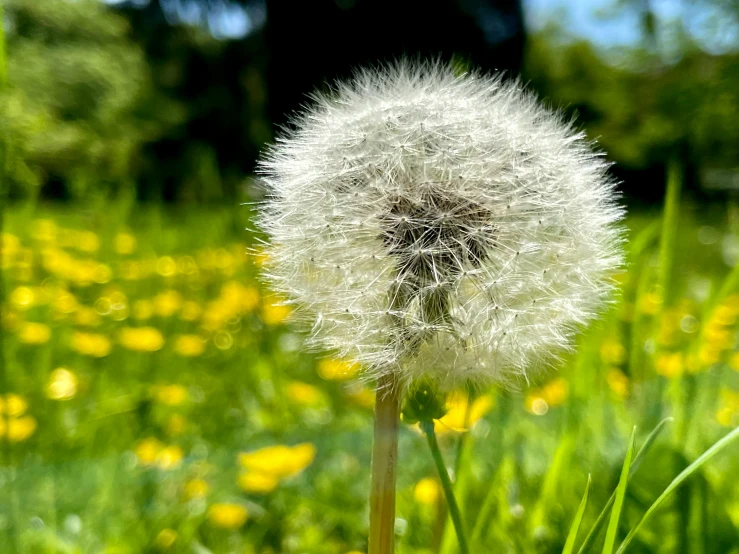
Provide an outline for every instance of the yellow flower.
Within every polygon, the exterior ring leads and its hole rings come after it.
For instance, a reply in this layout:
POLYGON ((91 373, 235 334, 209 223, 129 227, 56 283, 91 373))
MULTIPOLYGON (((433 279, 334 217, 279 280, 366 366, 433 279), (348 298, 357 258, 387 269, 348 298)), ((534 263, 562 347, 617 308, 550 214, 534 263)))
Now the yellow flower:
POLYGON ((355 375, 359 368, 358 364, 344 360, 334 359, 322 359, 318 361, 317 371, 320 377, 326 380, 343 380, 348 379, 355 375))
POLYGON ((266 494, 274 490, 277 486, 279 482, 278 478, 274 475, 258 472, 247 472, 241 474, 238 479, 238 484, 241 489, 248 493, 266 494))
POLYGON ((193 321, 200 317, 202 310, 201 306, 197 302, 193 301, 185 301, 182 306, 180 314, 181 319, 188 321, 193 321))
POLYGON ((176 261, 171 257, 165 256, 158 259, 156 263, 156 272, 160 275, 164 277, 170 277, 175 275, 177 271, 176 261))
POLYGON ((168 418, 166 426, 166 430, 168 434, 173 436, 182 434, 186 429, 188 425, 187 421, 185 417, 179 414, 173 414, 168 418))
POLYGON ((122 345, 126 348, 134 351, 143 352, 153 352, 161 349, 164 344, 164 338, 162 334, 158 329, 151 327, 145 327, 135 328, 127 327, 121 329, 119 339, 122 345))
POLYGON ((118 233, 114 240, 114 247, 117 253, 121 255, 125 255, 130 254, 136 249, 136 240, 134 236, 130 234, 126 233, 118 233))
POLYGON ((0 413, 5 412, 8 417, 18 417, 24 414, 28 407, 28 403, 23 396, 14 393, 10 393, 5 396, 5 400, 0 396, 0 413))
POLYGON ((152 302, 147 300, 139 300, 133 303, 133 315, 135 319, 141 320, 145 320, 150 319, 153 315, 154 311, 154 307, 152 302))
POLYGON ((608 373, 606 379, 609 387, 618 398, 623 399, 628 396, 629 388, 629 379, 623 372, 616 368, 612 368, 608 373))
POLYGON ((739 371, 739 352, 736 352, 730 357, 729 362, 730 367, 736 371, 739 371))
POLYGON ((58 312, 62 314, 68 314, 74 312, 78 307, 78 303, 75 297, 70 293, 66 291, 60 291, 53 300, 52 307, 58 312))
POLYGON ((244 506, 234 503, 218 503, 211 506, 208 511, 208 518, 211 524, 216 527, 232 530, 240 528, 246 521, 248 517, 248 512, 244 506))
POLYGON ((282 305, 273 303, 268 301, 262 306, 262 320, 268 325, 277 325, 283 323, 290 314, 292 310, 289 306, 282 305))
POLYGON ((187 499, 197 499, 205 497, 209 491, 209 487, 206 481, 202 479, 196 478, 190 480, 185 484, 184 489, 184 493, 187 499))
POLYGON ((164 446, 160 441, 151 437, 139 441, 134 449, 134 452, 140 464, 146 466, 150 466, 155 464, 164 446))
POLYGON ((10 294, 9 297, 10 304, 14 306, 16 309, 23 310, 27 310, 35 305, 36 298, 36 294, 33 288, 25 286, 15 288, 10 294))
POLYGON ((8 419, 7 424, 7 430, 6 430, 8 441, 13 442, 20 442, 25 440, 31 436, 35 431, 37 427, 37 421, 31 416, 25 416, 18 418, 8 419))
POLYGON ((49 381, 46 388, 46 395, 49 399, 56 400, 68 400, 72 398, 76 395, 78 382, 76 375, 72 372, 65 368, 61 367, 52 371, 49 381))
POLYGON ((105 335, 94 333, 75 332, 72 338, 71 348, 81 354, 98 358, 107 356, 111 349, 111 342, 105 335))
POLYGON ((56 240, 58 229, 56 224, 53 220, 47 219, 37 219, 33 221, 31 226, 32 230, 31 234, 34 239, 43 242, 47 242, 56 240))
POLYGON ((601 345, 600 354, 603 362, 610 365, 620 365, 624 363, 626 359, 627 352, 624 346, 619 342, 612 340, 607 340, 601 345))
POLYGON ((290 399, 297 404, 304 406, 316 406, 322 404, 324 401, 323 393, 317 388, 306 383, 298 382, 291 382, 286 385, 286 393, 289 399, 290 399))
POLYGON ((562 378, 557 378, 544 386, 541 391, 542 396, 549 406, 553 407, 561 405, 564 403, 568 396, 569 388, 567 381, 562 378))
POLYGON ((174 350, 179 354, 186 357, 193 357, 201 355, 205 349, 205 342, 200 336, 191 334, 179 335, 175 340, 174 350))
POLYGON ((45 343, 51 338, 51 330, 47 325, 40 323, 30 322, 22 325, 18 332, 18 340, 23 343, 28 344, 34 344, 36 345, 45 343))
POLYGON ((675 378, 681 376, 684 370, 684 359, 682 353, 666 353, 659 355, 656 361, 656 371, 658 374, 668 378, 675 378))
POLYGON ((348 398, 358 405, 364 408, 373 408, 375 403, 375 392, 368 388, 363 386, 356 388, 349 389, 345 392, 348 398))
POLYGON ((246 469, 253 472, 272 475, 279 479, 290 477, 298 474, 311 464, 315 456, 316 451, 314 445, 309 443, 304 443, 292 447, 281 445, 268 447, 247 453, 240 453, 238 462, 246 469))
POLYGON ((100 324, 100 317, 94 309, 87 306, 79 306, 75 313, 74 320, 77 325, 84 326, 96 326, 100 324))
POLYGON ((154 308, 154 312, 161 317, 170 317, 182 306, 182 296, 177 291, 171 290, 167 290, 155 296, 153 300, 154 308))
POLYGON ((153 387, 153 391, 155 398, 155 400, 161 404, 169 406, 177 406, 186 402, 188 398, 188 391, 186 387, 178 384, 173 384, 169 385, 161 385, 153 387))
POLYGON ((170 470, 175 469, 180 466, 182 460, 184 455, 183 450, 178 446, 167 446, 160 450, 156 463, 158 467, 163 470, 170 470))
POLYGON ((100 245, 100 241, 98 236, 94 232, 88 231, 82 231, 78 234, 76 247, 81 251, 90 253, 95 252, 99 249, 100 245))
POLYGON ((158 549, 163 550, 167 550, 174 544, 177 539, 178 535, 176 531, 172 529, 166 528, 161 530, 155 539, 155 543, 158 549))
POLYGON ((440 487, 436 479, 428 478, 424 478, 419 481, 414 488, 414 498, 417 503, 429 506, 436 505, 441 493, 440 487))
POLYGON ((467 420, 468 404, 469 400, 467 395, 461 392, 451 394, 447 401, 446 405, 447 413, 435 423, 435 430, 441 434, 451 431, 464 432, 472 428, 476 422, 484 416, 493 406, 493 399, 488 395, 484 395, 475 399, 469 409, 469 415, 467 420))

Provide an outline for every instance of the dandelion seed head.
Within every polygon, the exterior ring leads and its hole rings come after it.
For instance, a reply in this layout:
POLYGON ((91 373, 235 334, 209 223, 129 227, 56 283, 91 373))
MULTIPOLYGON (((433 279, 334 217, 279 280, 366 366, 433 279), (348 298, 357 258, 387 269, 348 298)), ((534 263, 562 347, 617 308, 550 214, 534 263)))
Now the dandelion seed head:
POLYGON ((620 231, 617 222, 622 216, 604 158, 563 117, 542 107, 519 83, 475 72, 460 76, 440 64, 402 64, 363 71, 328 93, 318 93, 261 162, 260 171, 269 195, 260 212, 260 224, 269 237, 267 275, 272 287, 296 306, 295 314, 311 322, 313 344, 360 363, 369 378, 394 373, 406 384, 417 378, 431 378, 444 388, 466 383, 514 385, 539 373, 570 347, 575 332, 598 314, 613 288, 612 275, 622 264, 620 231))

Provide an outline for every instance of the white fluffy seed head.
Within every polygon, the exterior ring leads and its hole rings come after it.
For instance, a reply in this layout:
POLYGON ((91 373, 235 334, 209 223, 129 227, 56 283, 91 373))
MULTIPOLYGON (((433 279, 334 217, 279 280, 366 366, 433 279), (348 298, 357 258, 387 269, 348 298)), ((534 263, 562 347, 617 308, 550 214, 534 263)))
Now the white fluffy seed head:
POLYGON ((261 209, 260 224, 268 236, 268 280, 311 322, 313 343, 361 363, 370 378, 395 373, 405 385, 418 377, 430 378, 446 389, 466 383, 512 385, 541 371, 569 346, 576 329, 595 317, 613 289, 612 276, 622 263, 620 228, 616 224, 622 215, 605 162, 573 127, 537 103, 518 83, 477 73, 458 76, 441 64, 402 64, 360 72, 349 82, 338 84, 330 94, 318 94, 262 161, 259 169, 270 196, 261 209))

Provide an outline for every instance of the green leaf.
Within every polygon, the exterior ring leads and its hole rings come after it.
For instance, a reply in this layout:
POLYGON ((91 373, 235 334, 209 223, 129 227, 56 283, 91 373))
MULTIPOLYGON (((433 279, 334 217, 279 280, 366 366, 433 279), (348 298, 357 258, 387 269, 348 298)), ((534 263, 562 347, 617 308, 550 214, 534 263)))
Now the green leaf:
POLYGON ((575 542, 580 526, 588 501, 591 482, 591 476, 589 475, 585 491, 569 531, 562 554, 572 554, 575 542))
POLYGON ((717 442, 684 470, 671 482, 665 490, 655 501, 644 514, 641 519, 628 534, 615 554, 622 554, 644 524, 667 498, 678 487, 704 464, 716 455, 733 441, 739 437, 739 426, 732 431, 717 442))
POLYGON ((619 521, 625 497, 626 490, 628 483, 633 451, 634 447, 636 427, 634 427, 622 469, 621 476, 616 491, 615 501, 612 509, 603 549, 601 554, 612 554, 614 548, 617 535, 619 521))
MULTIPOLYGON (((666 426, 673 421, 673 418, 669 417, 662 420, 654 429, 647 438, 639 450, 631 466, 629 478, 633 477, 644 458, 659 435, 666 426)), ((577 554, 584 554, 585 550, 590 543, 599 531, 608 511, 613 504, 616 495, 616 491, 614 491, 593 525, 588 533, 577 554)))

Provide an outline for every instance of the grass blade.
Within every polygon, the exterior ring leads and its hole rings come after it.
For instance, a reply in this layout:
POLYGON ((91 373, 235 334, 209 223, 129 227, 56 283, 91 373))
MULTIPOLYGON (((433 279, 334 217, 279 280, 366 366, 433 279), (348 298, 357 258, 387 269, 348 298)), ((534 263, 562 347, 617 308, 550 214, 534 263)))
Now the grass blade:
POLYGON ((575 542, 586 507, 588 502, 591 483, 591 476, 589 475, 585 491, 568 534, 562 554, 572 554, 575 542))
MULTIPOLYGON (((654 429, 647 438, 639 450, 631 465, 629 479, 635 474, 644 458, 659 435, 666 426, 673 421, 673 418, 669 417, 662 420, 654 429)), ((585 550, 599 531, 607 513, 615 499, 616 492, 614 491, 585 538, 577 554, 584 554, 585 550)))
POLYGON ((629 443, 629 447, 627 451, 622 469, 621 476, 616 491, 615 500, 611 511, 611 515, 602 552, 602 554, 612 554, 614 549, 618 528, 619 521, 625 497, 625 494, 629 478, 629 474, 634 446, 636 429, 634 426, 629 443))
POLYGON ((677 476, 668 486, 665 490, 655 501, 644 514, 641 519, 628 534, 615 554, 622 554, 644 524, 653 514, 666 499, 678 487, 704 464, 716 455, 733 441, 739 437, 739 426, 732 431, 717 442, 712 446, 677 476))

